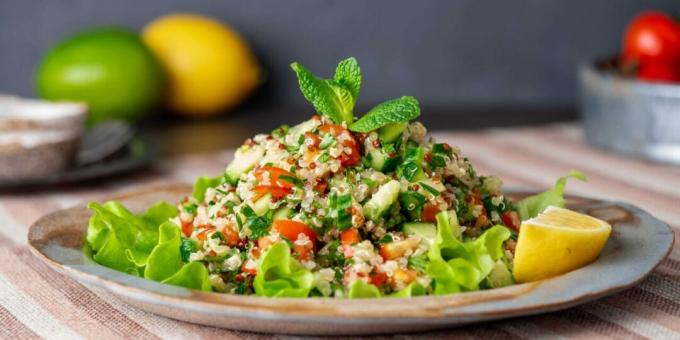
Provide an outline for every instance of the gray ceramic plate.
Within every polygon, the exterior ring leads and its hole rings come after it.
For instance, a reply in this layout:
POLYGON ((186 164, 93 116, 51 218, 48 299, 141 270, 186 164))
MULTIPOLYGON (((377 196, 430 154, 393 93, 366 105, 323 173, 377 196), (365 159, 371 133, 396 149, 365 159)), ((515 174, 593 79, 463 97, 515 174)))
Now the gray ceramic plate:
MULTIPOLYGON (((614 231, 599 259, 588 266, 549 280, 478 292, 463 293, 446 296, 430 296, 407 299, 352 300, 318 298, 302 299, 253 297, 200 292, 145 280, 106 268, 95 263, 81 252, 89 215, 84 206, 58 211, 45 216, 31 226, 28 238, 32 251, 54 269, 88 285, 103 287, 138 308, 175 319, 201 324, 233 329, 262 332, 298 334, 362 334, 421 331, 563 309, 614 293, 636 284, 652 271, 671 249, 673 234, 667 225, 634 206, 624 203, 572 198, 568 200, 570 207, 609 221, 613 225, 614 231)), ((186 186, 166 187, 147 189, 116 197, 137 212, 157 200, 176 201, 190 192, 186 186)))

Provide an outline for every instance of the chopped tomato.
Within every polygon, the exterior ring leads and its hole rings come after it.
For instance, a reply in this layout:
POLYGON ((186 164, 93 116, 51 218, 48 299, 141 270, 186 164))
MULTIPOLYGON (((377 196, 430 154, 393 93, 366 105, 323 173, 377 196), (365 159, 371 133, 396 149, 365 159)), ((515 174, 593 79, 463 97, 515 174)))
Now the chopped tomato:
POLYGON ((227 226, 221 230, 222 234, 225 236, 227 244, 231 247, 235 246, 238 244, 239 240, 239 236, 238 231, 234 230, 232 226, 227 226))
POLYGON ((329 133, 336 137, 343 135, 343 139, 346 139, 343 142, 343 146, 348 148, 352 151, 349 154, 344 152, 338 157, 342 166, 349 167, 358 164, 361 160, 361 154, 358 143, 351 133, 346 129, 340 125, 334 124, 326 124, 319 127, 319 131, 329 133))
POLYGON ((273 199, 277 200, 281 199, 290 194, 291 190, 292 189, 275 186, 257 186, 252 190, 257 194, 253 198, 253 202, 258 200, 267 194, 271 194, 273 199))
POLYGON ((250 261, 246 261, 241 267, 241 271, 249 274, 253 276, 257 275, 257 269, 255 268, 249 268, 245 265, 250 261))
POLYGON ((207 238, 207 233, 212 230, 208 229, 202 229, 196 236, 196 238, 201 241, 205 241, 207 238))
POLYGON ((419 244, 419 239, 410 238, 400 241, 398 241, 381 245, 380 250, 380 254, 384 260, 391 260, 396 259, 403 256, 408 250, 413 250, 417 248, 419 244))
POLYGON ((317 238, 316 233, 305 224, 297 221, 283 219, 274 221, 272 225, 273 230, 277 231, 281 235, 290 241, 295 242, 298 238, 299 234, 305 234, 311 241, 314 247, 316 247, 317 238))
POLYGON ((436 220, 436 216, 440 211, 438 207, 432 204, 429 203, 424 205, 423 210, 421 216, 421 221, 426 222, 435 222, 436 220))
POLYGON ((370 275, 369 278, 369 283, 374 285, 376 286, 380 286, 386 283, 388 279, 388 277, 384 272, 380 271, 376 271, 370 275))
POLYGON ((314 188, 317 192, 321 193, 325 193, 328 186, 328 184, 325 180, 321 180, 316 184, 314 188))
POLYGON ((501 218, 503 222, 507 227, 516 231, 519 232, 519 228, 521 223, 519 216, 519 214, 515 211, 508 211, 501 214, 501 218))
POLYGON ((416 280, 417 276, 416 272, 412 270, 398 268, 394 270, 394 274, 392 278, 395 282, 400 282, 404 284, 408 284, 416 280))
POLYGON ((302 260, 309 260, 312 254, 313 250, 313 243, 312 243, 308 245, 301 245, 293 243, 293 252, 297 254, 299 259, 302 260))
POLYGON ((362 240, 361 239, 357 228, 349 228, 341 233, 341 244, 346 245, 350 245, 358 243, 362 240))
POLYGON ((296 176, 290 172, 278 167, 270 166, 266 166, 255 169, 255 175, 259 182, 265 178, 264 174, 267 173, 269 174, 269 186, 272 186, 291 189, 296 184, 290 180, 292 178, 296 179, 296 176), (282 175, 285 178, 281 178, 282 175), (287 181, 286 177, 290 178, 288 179, 287 181))
POLYGON ((193 225, 192 223, 188 223, 182 222, 182 232, 185 237, 190 237, 193 231, 193 225))

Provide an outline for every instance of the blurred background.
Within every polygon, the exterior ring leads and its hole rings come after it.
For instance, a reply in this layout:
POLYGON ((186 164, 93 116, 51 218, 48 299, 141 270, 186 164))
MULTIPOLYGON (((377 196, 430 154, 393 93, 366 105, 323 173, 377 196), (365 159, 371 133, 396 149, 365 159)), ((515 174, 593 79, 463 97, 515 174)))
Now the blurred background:
MULTIPOLYGON (((61 87, 47 64, 65 64, 63 56, 54 56, 54 46, 83 30, 106 26, 124 27, 139 36, 166 68, 174 50, 199 51, 173 37, 194 28, 160 24, 158 18, 174 13, 193 13, 208 16, 236 34, 221 44, 207 42, 206 46, 225 46, 227 52, 242 48, 243 59, 225 62, 238 77, 258 79, 256 84, 238 94, 228 93, 230 105, 223 105, 207 113, 164 104, 146 103, 144 112, 132 119, 142 133, 157 141, 163 154, 179 154, 235 147, 255 132, 266 132, 283 123, 293 124, 308 117, 314 111, 300 93, 289 62, 298 61, 320 76, 330 77, 337 62, 349 56, 357 57, 365 76, 356 111, 361 112, 384 100, 410 94, 419 99, 423 112, 421 119, 431 129, 454 129, 463 130, 512 125, 530 125, 578 119, 578 66, 597 57, 616 55, 621 48, 622 32, 633 16, 646 9, 657 9, 672 13, 680 12, 680 2, 672 0, 569 1, 565 2, 528 1, 431 0, 427 1, 289 0, 234 1, 224 0, 93 1, 89 0, 19 1, 3 0, 0 7, 0 93, 50 99, 73 99, 59 92, 61 87), (167 114, 176 110, 183 114, 167 114)), ((103 44, 99 49, 103 60, 126 54, 103 44)), ((108 98, 123 97, 122 92, 140 93, 135 86, 109 91, 108 98)), ((200 93, 201 79, 194 79, 185 86, 200 93)), ((130 71, 131 83, 150 77, 130 71)), ((152 88, 147 98, 164 97, 152 88)))
POLYGON ((254 110, 274 111, 292 123, 309 115, 309 107, 300 94, 288 65, 292 61, 299 61, 318 74, 330 75, 337 61, 348 56, 356 56, 362 67, 365 80, 359 103, 360 107, 368 107, 386 99, 405 94, 416 96, 427 110, 423 116, 443 115, 447 118, 441 128, 461 128, 505 124, 519 124, 576 118, 577 68, 578 63, 606 53, 614 53, 619 49, 621 31, 631 17, 643 9, 652 8, 680 11, 680 2, 672 0, 569 1, 565 2, 525 1, 440 1, 276 0, 245 1, 213 0, 91 1, 87 0, 27 1, 0 1, 0 91, 29 96, 35 95, 32 75, 43 54, 51 45, 72 33, 87 27, 102 25, 122 25, 140 29, 151 20, 167 13, 188 11, 209 15, 231 25, 250 43, 266 73, 266 82, 250 100, 231 115, 248 115, 254 110), (482 111, 482 115, 468 116, 468 110, 482 111))

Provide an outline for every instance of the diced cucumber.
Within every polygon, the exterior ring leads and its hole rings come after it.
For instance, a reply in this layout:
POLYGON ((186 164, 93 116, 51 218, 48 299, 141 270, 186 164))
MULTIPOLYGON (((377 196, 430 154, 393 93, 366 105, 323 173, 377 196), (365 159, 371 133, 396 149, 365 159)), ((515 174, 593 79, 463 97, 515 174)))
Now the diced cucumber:
POLYGON ((263 156, 265 151, 263 147, 257 145, 255 146, 242 146, 235 152, 234 158, 225 170, 225 178, 232 184, 236 184, 242 174, 251 170, 256 166, 258 162, 263 156))
POLYGON ((410 222, 403 224, 403 232, 408 235, 414 235, 419 237, 424 240, 429 244, 431 244, 434 242, 436 235, 436 226, 431 223, 426 223, 410 222))
POLYGON ((310 119, 292 127, 288 133, 292 141, 297 142, 302 135, 315 129, 319 124, 316 120, 310 119))
POLYGON ((389 124, 382 127, 378 130, 378 134, 379 138, 382 143, 391 143, 397 140, 402 134, 408 125, 407 121, 403 123, 399 123, 389 124))
POLYGON ((436 217, 438 225, 441 223, 448 223, 453 234, 457 239, 462 239, 462 230, 458 220, 456 212, 454 210, 446 211, 446 216, 443 215, 443 212, 438 213, 436 217), (448 221, 446 220, 439 220, 445 218, 448 217, 448 221))
POLYGON ((505 263, 502 259, 497 261, 491 271, 487 277, 487 281, 489 285, 493 288, 498 288, 508 286, 514 284, 514 280, 512 274, 505 263))
POLYGON ((369 153, 371 161, 371 167, 376 170, 383 172, 388 172, 393 171, 396 167, 401 161, 401 157, 397 155, 391 158, 384 150, 380 149, 370 149, 369 153))
POLYGON ((276 220, 289 219, 292 212, 293 212, 290 208, 286 207, 282 207, 275 211, 273 215, 273 220, 276 220))
POLYGON ((424 179, 420 181, 419 180, 420 187, 417 192, 425 196, 426 197, 430 197, 430 195, 434 195, 437 196, 430 190, 433 190, 440 193, 444 192, 447 188, 440 182, 435 182, 430 179, 424 179))
POLYGON ((262 216, 267 213, 270 209, 270 205, 271 199, 272 198, 271 194, 267 193, 256 201, 249 204, 250 206, 253 210, 258 216, 262 216))
POLYGON ((397 200, 401 186, 399 181, 395 180, 392 180, 379 187, 379 188, 372 196, 369 200, 363 207, 364 216, 373 221, 377 221, 389 208, 397 200))

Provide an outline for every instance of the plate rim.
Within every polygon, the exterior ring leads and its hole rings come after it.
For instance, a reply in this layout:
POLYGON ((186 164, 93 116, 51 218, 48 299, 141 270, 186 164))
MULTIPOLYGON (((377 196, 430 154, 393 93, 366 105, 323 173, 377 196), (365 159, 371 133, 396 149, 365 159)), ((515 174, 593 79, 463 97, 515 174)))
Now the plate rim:
MULTIPOLYGON (((347 315, 335 306, 328 313, 318 314, 318 310, 312 309, 312 313, 283 313, 293 308, 298 308, 312 300, 316 302, 331 302, 339 307, 364 304, 378 299, 362 299, 356 300, 329 298, 300 299, 294 298, 273 298, 253 296, 244 296, 210 292, 200 292, 185 288, 172 286, 123 273, 94 263, 98 267, 126 277, 132 281, 127 284, 78 269, 51 258, 40 250, 41 246, 35 244, 35 230, 55 216, 84 209, 82 204, 66 209, 61 209, 45 215, 33 223, 29 229, 28 244, 30 251, 52 269, 82 282, 102 287, 115 295, 129 299, 140 299, 158 305, 172 306, 172 304, 180 304, 185 308, 198 308, 218 313, 222 316, 238 315, 248 312, 251 319, 264 320, 276 319, 294 321, 327 321, 331 316, 336 324, 341 323, 371 322, 394 323, 418 321, 434 325, 446 324, 450 318, 479 318, 487 320, 534 314, 564 309, 610 295, 636 285, 654 271, 673 249, 675 235, 669 225, 634 205, 623 202, 602 200, 576 196, 568 196, 572 199, 621 205, 636 212, 645 215, 664 227, 663 232, 670 235, 666 249, 653 266, 638 274, 636 279, 622 284, 611 286, 596 292, 584 292, 573 298, 557 302, 536 303, 530 306, 518 305, 513 308, 504 308, 495 310, 467 312, 461 309, 467 306, 493 302, 496 298, 452 305, 434 304, 434 308, 448 308, 449 312, 418 316, 411 314, 369 315, 363 314, 347 315), (155 285, 177 294, 171 295, 144 287, 155 285), (192 298, 204 296, 217 298, 208 300, 192 298), (270 308, 274 304, 284 304, 283 308, 270 308)), ((380 299, 380 301, 418 301, 412 305, 421 305, 433 300, 456 301, 474 295, 489 295, 503 293, 507 295, 499 300, 511 299, 535 289, 545 282, 560 280, 563 276, 547 280, 482 291, 461 293, 444 296, 430 296, 390 299, 380 299)), ((156 193, 160 191, 181 191, 187 193, 191 186, 183 184, 166 184, 139 188, 104 198, 123 200, 156 193)), ((525 190, 507 190, 508 193, 520 194, 530 192, 525 190)))

